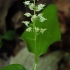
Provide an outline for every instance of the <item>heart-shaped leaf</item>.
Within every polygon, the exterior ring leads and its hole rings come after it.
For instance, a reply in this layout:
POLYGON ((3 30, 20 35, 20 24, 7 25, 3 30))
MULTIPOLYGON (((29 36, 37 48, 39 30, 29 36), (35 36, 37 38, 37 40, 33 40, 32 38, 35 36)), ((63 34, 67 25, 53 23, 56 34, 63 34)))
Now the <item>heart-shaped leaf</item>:
POLYGON ((47 20, 43 22, 41 22, 38 20, 37 20, 35 25, 37 26, 35 27, 43 28, 47 28, 47 30, 43 33, 45 34, 39 34, 36 39, 36 46, 34 40, 31 39, 34 39, 34 33, 32 32, 27 32, 25 31, 20 38, 25 40, 27 44, 28 50, 36 55, 36 57, 38 57, 42 54, 46 52, 49 46, 53 43, 57 41, 60 41, 61 39, 60 30, 58 22, 57 10, 56 5, 52 4, 51 4, 45 8, 42 12, 45 18, 47 18, 47 20))
POLYGON ((18 64, 12 64, 10 65, 5 67, 1 69, 0 70, 26 70, 22 65, 18 64))
POLYGON ((5 34, 4 34, 2 38, 7 40, 10 41, 14 39, 14 31, 12 30, 7 31, 5 34))

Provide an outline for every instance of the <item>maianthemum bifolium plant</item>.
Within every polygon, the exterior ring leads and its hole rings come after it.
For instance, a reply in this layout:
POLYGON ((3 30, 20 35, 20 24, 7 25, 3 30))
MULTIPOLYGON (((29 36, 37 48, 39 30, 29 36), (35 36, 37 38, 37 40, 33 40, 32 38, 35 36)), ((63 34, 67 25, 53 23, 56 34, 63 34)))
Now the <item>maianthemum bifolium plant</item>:
MULTIPOLYGON (((56 5, 52 4, 51 4, 46 7, 45 6, 47 6, 44 4, 40 4, 36 6, 35 2, 37 1, 35 0, 33 0, 33 3, 32 3, 28 0, 24 2, 22 2, 26 5, 24 6, 28 6, 30 10, 34 11, 34 14, 32 14, 28 12, 27 11, 24 15, 27 17, 30 17, 31 19, 31 24, 30 21, 23 21, 21 22, 27 26, 27 29, 23 33, 20 38, 23 40, 25 40, 27 44, 28 51, 34 54, 35 56, 35 61, 34 70, 37 70, 38 59, 40 55, 44 54, 47 50, 49 46, 53 43, 57 41, 60 41, 61 39, 60 30, 58 22, 57 10, 56 5), (35 13, 40 11, 43 10, 41 13, 37 14, 35 13), (44 10, 44 7, 46 8, 44 10)), ((18 64, 13 64, 8 66, 7 66, 1 69, 0 70, 26 70, 22 65, 18 64)), ((3 37, 7 39, 9 34, 8 32, 7 34, 3 37)))
MULTIPOLYGON (((39 34, 43 34, 47 29, 48 28, 42 28, 36 27, 35 22, 36 24, 36 20, 40 20, 38 21, 43 22, 47 20, 47 19, 43 17, 43 13, 36 14, 36 12, 38 12, 44 9, 45 5, 46 4, 39 4, 37 7, 35 2, 37 1, 35 0, 34 0, 34 3, 30 3, 30 1, 24 1, 26 2, 22 2, 29 7, 29 9, 34 11, 34 12, 33 16, 31 13, 27 12, 24 14, 26 17, 31 17, 32 24, 30 25, 32 26, 27 26, 31 23, 29 21, 25 21, 21 22, 24 23, 28 28, 25 30, 28 32, 33 32, 34 34, 34 38, 30 39, 32 38, 28 38, 33 41, 34 41, 35 51, 36 54, 36 45, 37 45, 36 41, 37 37, 39 34)), ((36 70, 37 66, 38 58, 39 57, 35 56, 35 63, 34 70, 36 70)))

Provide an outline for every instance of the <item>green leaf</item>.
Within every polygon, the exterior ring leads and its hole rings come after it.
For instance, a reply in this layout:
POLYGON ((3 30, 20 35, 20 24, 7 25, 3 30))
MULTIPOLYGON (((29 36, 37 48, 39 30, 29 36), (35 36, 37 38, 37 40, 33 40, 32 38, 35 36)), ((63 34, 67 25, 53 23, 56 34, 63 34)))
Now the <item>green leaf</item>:
POLYGON ((38 19, 36 22, 36 27, 43 28, 47 28, 47 30, 43 33, 45 34, 39 34, 36 39, 36 47, 34 42, 35 41, 30 39, 34 39, 34 33, 32 32, 26 32, 26 31, 22 34, 20 38, 25 40, 27 44, 28 50, 33 53, 35 54, 36 58, 40 56, 42 54, 46 52, 49 46, 53 43, 57 41, 60 41, 61 39, 60 31, 59 24, 58 20, 57 11, 56 5, 52 4, 51 4, 45 8, 43 12, 42 10, 42 12, 45 18, 47 18, 47 20, 43 22, 40 22, 38 19))
POLYGON ((26 70, 22 65, 18 64, 12 64, 10 65, 5 67, 1 69, 0 70, 26 70))
POLYGON ((12 30, 10 30, 4 34, 2 38, 7 40, 10 41, 14 39, 14 31, 12 30))

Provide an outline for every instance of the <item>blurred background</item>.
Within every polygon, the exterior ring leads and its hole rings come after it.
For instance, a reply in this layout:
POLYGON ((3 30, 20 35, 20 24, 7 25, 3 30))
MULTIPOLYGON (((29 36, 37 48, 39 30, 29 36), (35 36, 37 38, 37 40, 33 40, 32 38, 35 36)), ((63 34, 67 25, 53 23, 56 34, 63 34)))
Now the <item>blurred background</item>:
MULTIPOLYGON (((30 21, 30 18, 25 17, 23 14, 26 12, 34 13, 32 12, 34 11, 30 11, 27 6, 26 6, 22 3, 26 0, 0 0, 0 68, 1 68, 10 64, 16 63, 21 64, 28 70, 33 70, 34 64, 34 54, 33 54, 29 52, 28 51, 26 46, 26 42, 20 39, 19 38, 25 30, 26 28, 27 27, 23 24, 22 23, 23 20, 27 20, 30 21)), ((38 0, 40 1, 36 1, 36 5, 37 5, 41 3, 46 3, 46 7, 50 4, 55 4, 57 7, 58 15, 57 13, 59 22, 61 33, 62 41, 60 42, 53 43, 53 44, 49 46, 48 51, 44 54, 40 56, 39 61, 38 67, 37 70, 70 70, 70 0, 38 0)), ((29 1, 33 2, 33 0, 31 0, 29 1)))

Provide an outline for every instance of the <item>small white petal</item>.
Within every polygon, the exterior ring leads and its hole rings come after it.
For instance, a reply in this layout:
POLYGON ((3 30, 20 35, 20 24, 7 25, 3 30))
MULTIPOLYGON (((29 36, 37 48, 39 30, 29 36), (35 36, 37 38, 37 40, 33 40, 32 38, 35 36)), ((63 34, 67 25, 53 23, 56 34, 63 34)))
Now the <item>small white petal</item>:
POLYGON ((40 17, 40 22, 45 22, 43 21, 48 20, 46 18, 42 17, 40 17))
POLYGON ((34 5, 35 7, 34 3, 31 3, 29 6, 30 11, 31 10, 34 10, 34 5))
POLYGON ((24 5, 30 5, 30 1, 26 1, 22 3, 26 4, 24 5))
POLYGON ((32 28, 30 27, 26 29, 27 32, 31 32, 32 30, 32 28))
POLYGON ((42 13, 41 13, 39 14, 38 15, 38 16, 40 20, 40 22, 43 22, 48 19, 44 18, 42 13))
POLYGON ((36 11, 42 11, 40 10, 44 9, 45 5, 43 4, 39 4, 37 7, 36 11))
POLYGON ((40 28, 39 30, 39 27, 36 27, 34 28, 36 32, 39 32, 40 28))
POLYGON ((36 20, 37 16, 38 15, 33 15, 31 18, 32 23, 34 20, 36 20))
POLYGON ((41 28, 40 31, 42 34, 48 29, 45 29, 41 28))
POLYGON ((24 23, 27 27, 29 25, 29 21, 22 21, 22 23, 24 23))
POLYGON ((30 13, 26 12, 24 15, 28 17, 32 16, 31 15, 30 13))

